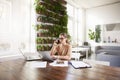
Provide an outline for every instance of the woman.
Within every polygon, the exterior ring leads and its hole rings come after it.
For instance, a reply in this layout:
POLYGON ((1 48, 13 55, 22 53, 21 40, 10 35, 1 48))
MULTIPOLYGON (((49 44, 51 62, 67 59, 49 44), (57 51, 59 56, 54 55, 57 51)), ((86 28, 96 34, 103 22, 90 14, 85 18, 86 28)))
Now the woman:
POLYGON ((67 34, 63 33, 62 32, 59 36, 59 39, 55 41, 54 40, 53 46, 50 53, 53 59, 57 59, 66 60, 70 60, 71 58, 70 54, 71 56, 71 46, 68 42, 67 38, 67 34))

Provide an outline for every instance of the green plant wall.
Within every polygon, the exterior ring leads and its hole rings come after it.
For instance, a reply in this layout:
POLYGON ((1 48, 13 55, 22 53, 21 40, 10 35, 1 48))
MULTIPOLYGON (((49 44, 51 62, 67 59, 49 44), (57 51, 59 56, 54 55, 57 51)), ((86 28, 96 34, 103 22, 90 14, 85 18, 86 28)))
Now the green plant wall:
POLYGON ((36 14, 38 15, 36 21, 37 19, 37 23, 35 27, 36 28, 36 32, 37 38, 36 36, 37 51, 49 51, 51 48, 53 41, 58 37, 60 33, 68 33, 67 25, 68 21, 68 17, 66 9, 66 4, 67 4, 65 0, 35 0, 35 6, 36 14))

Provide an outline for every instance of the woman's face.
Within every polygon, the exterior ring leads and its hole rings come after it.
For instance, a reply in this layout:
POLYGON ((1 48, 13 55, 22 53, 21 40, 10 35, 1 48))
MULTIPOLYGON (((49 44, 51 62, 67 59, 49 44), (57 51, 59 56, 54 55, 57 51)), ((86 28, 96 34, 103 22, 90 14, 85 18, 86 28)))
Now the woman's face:
POLYGON ((60 35, 59 38, 61 43, 65 43, 66 42, 66 38, 62 35, 60 35))

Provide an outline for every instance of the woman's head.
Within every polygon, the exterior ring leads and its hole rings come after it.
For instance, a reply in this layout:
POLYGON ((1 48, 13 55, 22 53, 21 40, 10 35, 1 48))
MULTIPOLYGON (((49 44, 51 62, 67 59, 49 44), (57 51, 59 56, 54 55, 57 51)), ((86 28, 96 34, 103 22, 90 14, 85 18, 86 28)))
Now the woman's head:
POLYGON ((59 38, 67 38, 67 34, 65 33, 61 33, 59 36, 59 38))
POLYGON ((66 43, 67 41, 67 34, 65 33, 61 33, 59 36, 60 42, 62 43, 66 43))

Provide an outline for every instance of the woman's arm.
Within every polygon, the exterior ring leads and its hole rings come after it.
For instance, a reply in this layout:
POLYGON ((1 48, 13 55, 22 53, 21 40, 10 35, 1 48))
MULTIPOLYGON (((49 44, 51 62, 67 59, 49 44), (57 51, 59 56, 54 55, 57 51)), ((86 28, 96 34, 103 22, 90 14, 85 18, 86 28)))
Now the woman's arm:
POLYGON ((57 46, 59 46, 55 43, 54 43, 50 51, 50 55, 54 55, 57 51, 57 46))

